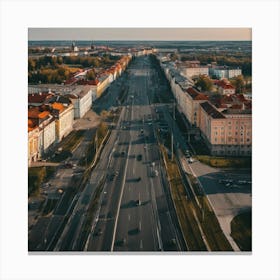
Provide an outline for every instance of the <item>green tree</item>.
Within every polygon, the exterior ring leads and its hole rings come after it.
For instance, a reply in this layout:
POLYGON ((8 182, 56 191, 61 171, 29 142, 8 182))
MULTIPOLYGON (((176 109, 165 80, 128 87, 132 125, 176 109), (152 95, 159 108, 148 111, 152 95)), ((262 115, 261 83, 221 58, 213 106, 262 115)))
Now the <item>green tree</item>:
POLYGON ((213 82, 212 81, 209 77, 202 75, 200 75, 197 80, 195 84, 197 88, 198 87, 203 91, 209 91, 211 90, 213 86, 213 82))

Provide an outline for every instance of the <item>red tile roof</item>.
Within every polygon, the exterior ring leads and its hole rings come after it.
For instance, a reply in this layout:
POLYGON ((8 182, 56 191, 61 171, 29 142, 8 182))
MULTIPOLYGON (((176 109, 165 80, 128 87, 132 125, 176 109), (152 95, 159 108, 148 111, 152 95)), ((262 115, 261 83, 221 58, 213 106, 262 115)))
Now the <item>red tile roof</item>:
POLYGON ((208 100, 208 96, 204 95, 206 94, 201 93, 195 89, 191 87, 190 86, 187 90, 187 93, 191 96, 193 100, 208 100))
POLYGON ((28 94, 28 103, 43 103, 47 100, 51 98, 54 94, 50 93, 40 93, 36 94, 28 94))
POLYGON ((30 108, 28 111, 28 118, 35 119, 42 119, 48 116, 49 114, 50 116, 50 112, 48 111, 40 111, 38 107, 34 107, 36 108, 30 108))

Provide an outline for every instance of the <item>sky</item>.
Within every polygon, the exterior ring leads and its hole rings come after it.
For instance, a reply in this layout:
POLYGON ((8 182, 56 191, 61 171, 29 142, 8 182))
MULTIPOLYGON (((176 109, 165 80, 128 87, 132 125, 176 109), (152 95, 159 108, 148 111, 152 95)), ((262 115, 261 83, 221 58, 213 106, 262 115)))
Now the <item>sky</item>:
POLYGON ((153 40, 218 40, 238 40, 242 41, 251 40, 251 28, 29 28, 28 33, 28 39, 31 40, 153 40))

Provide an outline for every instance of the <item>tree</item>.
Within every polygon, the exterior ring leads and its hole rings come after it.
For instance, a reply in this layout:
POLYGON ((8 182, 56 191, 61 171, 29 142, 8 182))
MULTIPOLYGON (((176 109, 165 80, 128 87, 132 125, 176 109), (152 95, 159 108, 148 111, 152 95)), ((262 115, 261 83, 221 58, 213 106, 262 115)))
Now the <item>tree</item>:
POLYGON ((213 85, 213 84, 212 80, 208 77, 204 75, 200 75, 197 80, 195 84, 197 88, 198 87, 203 91, 210 91, 212 89, 213 85))
POLYGON ((96 76, 94 71, 92 70, 88 70, 90 71, 87 71, 86 75, 86 79, 89 80, 95 80, 96 76))
POLYGON ((36 60, 35 60, 31 58, 29 58, 28 61, 28 71, 32 71, 36 69, 36 60))
POLYGON ((244 93, 245 88, 245 84, 244 77, 242 75, 238 75, 240 76, 234 77, 231 81, 231 82, 235 87, 236 89, 236 93, 244 93))

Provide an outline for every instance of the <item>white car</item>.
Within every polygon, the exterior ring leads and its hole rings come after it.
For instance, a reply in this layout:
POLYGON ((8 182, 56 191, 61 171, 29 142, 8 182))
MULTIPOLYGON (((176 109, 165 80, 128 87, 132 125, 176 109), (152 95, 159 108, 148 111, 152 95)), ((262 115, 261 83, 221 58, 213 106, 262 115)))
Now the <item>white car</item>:
POLYGON ((193 158, 189 158, 188 161, 188 163, 193 163, 194 162, 193 158))

